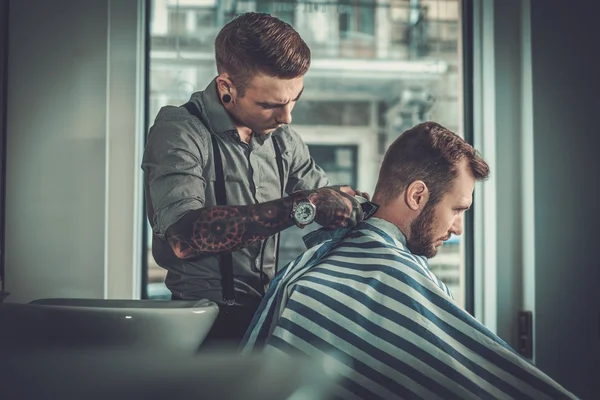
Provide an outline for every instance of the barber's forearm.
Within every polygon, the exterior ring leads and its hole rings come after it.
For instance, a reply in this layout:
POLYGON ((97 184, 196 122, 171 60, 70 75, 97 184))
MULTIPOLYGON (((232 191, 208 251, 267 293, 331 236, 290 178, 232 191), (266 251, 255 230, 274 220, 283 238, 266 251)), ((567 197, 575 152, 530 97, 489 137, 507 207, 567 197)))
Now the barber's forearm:
POLYGON ((292 196, 264 203, 241 206, 216 206, 203 208, 188 213, 171 229, 167 233, 168 240, 176 256, 182 259, 188 259, 203 255, 210 255, 242 249, 278 233, 294 224, 291 214, 294 198, 292 196))
POLYGON ((316 209, 315 221, 323 227, 334 228, 354 225, 362 219, 362 211, 357 201, 352 197, 354 193, 351 188, 341 187, 326 187, 314 190, 300 191, 288 197, 264 203, 241 206, 218 206, 208 207, 190 212, 171 228, 167 232, 168 241, 176 256, 182 259, 187 259, 205 255, 210 255, 238 250, 249 246, 256 242, 261 241, 295 224, 291 215, 294 201, 303 198, 309 199, 316 209))

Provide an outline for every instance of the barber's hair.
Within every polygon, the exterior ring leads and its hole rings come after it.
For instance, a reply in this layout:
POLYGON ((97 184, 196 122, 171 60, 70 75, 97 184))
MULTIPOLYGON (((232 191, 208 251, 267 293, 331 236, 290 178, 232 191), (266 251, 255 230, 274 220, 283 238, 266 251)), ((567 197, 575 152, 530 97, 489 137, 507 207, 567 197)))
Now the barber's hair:
POLYGON ((268 14, 249 12, 238 16, 224 26, 216 37, 215 44, 215 53, 218 74, 225 72, 229 74, 234 84, 242 96, 247 85, 258 74, 264 75, 276 78, 291 79, 304 76, 310 67, 311 59, 310 49, 294 28, 287 23, 268 14))
POLYGON ((381 167, 376 190, 378 201, 384 205, 396 198, 414 181, 421 180, 427 185, 430 193, 428 204, 435 206, 449 190, 458 173, 458 166, 465 159, 475 179, 479 181, 487 179, 489 174, 489 166, 473 147, 459 136, 435 122, 424 122, 402 133, 387 150, 381 167))

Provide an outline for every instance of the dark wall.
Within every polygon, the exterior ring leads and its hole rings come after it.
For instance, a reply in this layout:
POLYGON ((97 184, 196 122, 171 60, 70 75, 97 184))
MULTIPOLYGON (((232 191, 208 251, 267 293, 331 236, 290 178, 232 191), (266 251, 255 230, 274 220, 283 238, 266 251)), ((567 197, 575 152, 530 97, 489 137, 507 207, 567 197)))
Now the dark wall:
POLYGON ((600 227, 598 215, 600 184, 599 126, 596 120, 600 110, 599 96, 600 64, 598 56, 600 30, 597 20, 597 2, 570 1, 531 1, 531 37, 532 54, 535 187, 535 239, 536 275, 535 296, 536 362, 543 370, 584 399, 594 399, 600 397, 600 244, 597 232, 600 227))
POLYGON ((3 288, 4 278, 4 242, 4 230, 5 225, 4 220, 5 189, 5 170, 6 128, 6 101, 7 79, 8 43, 8 0, 0 0, 0 292, 3 288))

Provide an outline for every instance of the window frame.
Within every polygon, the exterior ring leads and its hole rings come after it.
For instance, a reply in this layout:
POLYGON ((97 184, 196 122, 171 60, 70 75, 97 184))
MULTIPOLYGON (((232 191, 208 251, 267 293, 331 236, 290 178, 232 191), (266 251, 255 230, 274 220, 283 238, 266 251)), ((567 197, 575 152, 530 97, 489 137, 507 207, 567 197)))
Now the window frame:
MULTIPOLYGON (((474 4, 477 0, 458 0, 460 9, 460 20, 459 57, 461 57, 462 79, 462 93, 463 97, 461 121, 463 125, 463 130, 464 139, 472 145, 476 141, 475 130, 474 98, 475 94, 474 83, 476 79, 474 65, 475 60, 474 49, 475 44, 474 29, 475 25, 474 4)), ((464 233, 461 238, 461 242, 464 242, 463 265, 462 277, 463 283, 464 309, 472 315, 476 316, 476 307, 481 297, 481 290, 478 286, 476 277, 479 270, 476 266, 475 252, 477 247, 475 241, 476 226, 479 220, 477 202, 475 201, 470 212, 465 215, 464 233)), ((146 18, 145 90, 147 94, 145 98, 145 113, 144 118, 146 135, 149 128, 150 71, 151 63, 150 57, 151 45, 151 20, 152 0, 144 0, 147 10, 145 14, 146 18)), ((146 216, 145 200, 142 208, 144 213, 142 233, 142 265, 141 293, 143 299, 148 299, 148 236, 149 232, 146 216)), ((143 142, 145 147, 146 141, 145 135, 143 142)), ((475 199, 477 200, 477 188, 475 199)))
MULTIPOLYGON (((474 73, 473 69, 474 61, 474 54, 473 50, 474 38, 473 0, 460 0, 461 14, 461 40, 462 66, 463 70, 462 77, 463 99, 463 129, 464 139, 470 144, 474 145, 474 117, 473 104, 474 90, 473 83, 474 73)), ((466 311, 472 315, 475 315, 475 243, 474 239, 475 229, 475 218, 477 205, 474 201, 471 208, 471 211, 465 214, 464 225, 464 229, 465 235, 461 238, 464 242, 464 251, 463 258, 464 268, 463 283, 464 293, 464 307, 466 311)))
MULTIPOLYGON (((144 14, 145 19, 144 24, 145 30, 144 34, 145 38, 144 65, 143 83, 144 89, 143 112, 143 128, 144 136, 141 142, 144 148, 146 147, 149 127, 150 99, 150 82, 151 34, 152 8, 152 0, 143 0, 146 11, 144 14)), ((149 246, 148 239, 149 234, 147 217, 147 208, 144 194, 141 209, 142 214, 141 239, 142 243, 141 250, 141 264, 140 295, 141 299, 148 299, 148 250, 149 246)))

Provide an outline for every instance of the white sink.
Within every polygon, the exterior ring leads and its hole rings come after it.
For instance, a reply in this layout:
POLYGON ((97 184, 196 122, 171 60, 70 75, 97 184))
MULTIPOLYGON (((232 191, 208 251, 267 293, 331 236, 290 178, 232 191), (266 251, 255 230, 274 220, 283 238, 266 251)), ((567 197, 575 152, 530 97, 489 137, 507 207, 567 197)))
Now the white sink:
POLYGON ((0 305, 0 346, 22 346, 26 348, 38 347, 43 349, 61 347, 74 347, 95 348, 99 347, 120 348, 131 350, 153 350, 172 353, 193 354, 197 351, 213 324, 219 310, 217 304, 208 300, 189 301, 133 300, 70 299, 39 299, 28 304, 4 303, 0 305))

